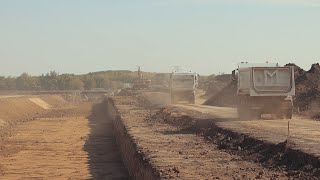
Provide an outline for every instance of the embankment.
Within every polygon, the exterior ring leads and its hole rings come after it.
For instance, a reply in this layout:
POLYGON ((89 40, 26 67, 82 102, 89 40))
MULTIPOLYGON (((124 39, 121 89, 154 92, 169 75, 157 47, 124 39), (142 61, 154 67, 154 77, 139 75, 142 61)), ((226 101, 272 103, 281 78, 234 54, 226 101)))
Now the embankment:
POLYGON ((4 97, 0 98, 0 135, 8 133, 11 128, 20 123, 28 121, 33 120, 50 109, 55 108, 62 104, 67 103, 63 99, 58 96, 20 96, 14 97, 4 97))

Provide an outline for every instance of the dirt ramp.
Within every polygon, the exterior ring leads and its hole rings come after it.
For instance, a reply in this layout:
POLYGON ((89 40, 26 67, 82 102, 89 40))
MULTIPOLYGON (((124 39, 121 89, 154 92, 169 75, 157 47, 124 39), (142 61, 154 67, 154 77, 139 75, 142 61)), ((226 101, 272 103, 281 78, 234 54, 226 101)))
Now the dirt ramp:
POLYGON ((40 96, 39 98, 54 108, 65 107, 66 104, 68 104, 66 100, 65 102, 65 98, 64 100, 63 97, 56 95, 51 95, 49 96, 40 96))
POLYGON ((0 98, 0 126, 1 132, 0 130, 0 135, 8 132, 3 129, 10 129, 16 125, 20 123, 28 121, 33 120, 39 117, 43 114, 51 110, 52 108, 59 107, 66 103, 63 99, 58 96, 20 96, 16 97, 12 97, 0 98))
POLYGON ((49 104, 45 102, 41 99, 39 98, 29 98, 30 101, 43 108, 44 109, 51 109, 52 108, 49 104))

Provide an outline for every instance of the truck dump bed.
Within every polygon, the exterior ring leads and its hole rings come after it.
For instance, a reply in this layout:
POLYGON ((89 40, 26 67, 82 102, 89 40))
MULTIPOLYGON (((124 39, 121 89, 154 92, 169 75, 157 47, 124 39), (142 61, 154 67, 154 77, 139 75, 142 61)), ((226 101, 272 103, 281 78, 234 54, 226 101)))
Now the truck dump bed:
POLYGON ((247 94, 251 96, 286 96, 295 94, 294 71, 293 67, 247 67, 239 69, 238 90, 238 94, 247 94))
POLYGON ((291 90, 293 86, 292 75, 292 71, 291 67, 254 67, 256 68, 252 68, 252 78, 253 90, 257 92, 258 93, 263 93, 274 92, 287 93, 291 90))

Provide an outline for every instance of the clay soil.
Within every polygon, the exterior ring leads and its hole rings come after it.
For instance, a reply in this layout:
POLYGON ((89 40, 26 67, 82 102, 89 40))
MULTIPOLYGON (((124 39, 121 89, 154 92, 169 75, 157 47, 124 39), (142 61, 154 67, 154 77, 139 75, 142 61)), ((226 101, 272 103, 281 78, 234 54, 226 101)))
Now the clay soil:
MULTIPOLYGON (((112 124, 105 115, 98 105, 94 105, 90 103, 80 103, 82 104, 64 105, 59 104, 59 108, 48 110, 44 112, 39 116, 17 126, 11 128, 11 133, 2 136, 0 140, 0 179, 128 179, 128 174, 123 164, 114 139, 112 131, 112 124)), ((53 97, 42 98, 49 103, 57 102, 53 97)))

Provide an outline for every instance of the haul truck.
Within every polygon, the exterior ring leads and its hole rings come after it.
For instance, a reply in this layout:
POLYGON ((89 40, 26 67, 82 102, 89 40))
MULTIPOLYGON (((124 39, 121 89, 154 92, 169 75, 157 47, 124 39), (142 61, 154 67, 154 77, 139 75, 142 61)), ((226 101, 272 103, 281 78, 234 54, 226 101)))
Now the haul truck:
POLYGON ((261 118, 261 114, 271 114, 279 118, 284 118, 291 119, 293 112, 293 101, 292 97, 296 94, 295 93, 294 67, 289 66, 281 67, 277 64, 270 63, 258 64, 240 63, 237 70, 239 75, 236 78, 236 71, 233 71, 232 74, 233 80, 238 80, 237 90, 238 100, 237 107, 238 115, 240 119, 257 118, 261 118))
POLYGON ((180 101, 186 101, 191 104, 195 104, 195 95, 196 89, 198 85, 198 79, 199 75, 197 73, 187 72, 173 72, 170 77, 170 87, 171 99, 171 103, 177 103, 180 101))

